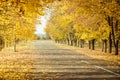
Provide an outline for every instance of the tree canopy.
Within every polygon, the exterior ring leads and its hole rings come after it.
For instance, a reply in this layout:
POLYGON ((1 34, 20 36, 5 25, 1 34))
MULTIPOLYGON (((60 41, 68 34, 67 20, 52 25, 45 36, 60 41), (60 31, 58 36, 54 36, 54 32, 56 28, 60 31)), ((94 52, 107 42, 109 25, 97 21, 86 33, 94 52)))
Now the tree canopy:
MULTIPOLYGON (((71 41, 82 40, 86 40, 88 41, 97 40, 101 41, 108 40, 109 42, 108 38, 112 37, 112 40, 114 44, 115 48, 115 50, 117 50, 118 44, 120 37, 119 32, 120 34, 120 23, 119 25, 120 19, 120 4, 119 0, 64 0, 66 1, 56 2, 59 4, 54 4, 54 10, 51 15, 52 15, 50 20, 46 28, 46 32, 53 38, 51 39, 58 40, 68 40, 68 42, 71 41)), ((114 53, 117 54, 118 54, 118 51, 114 53)), ((111 42, 110 43, 111 45, 111 42)))
POLYGON ((36 29, 35 24, 37 20, 37 18, 38 18, 42 15, 44 15, 44 10, 43 12, 44 6, 45 6, 49 3, 54 1, 52 0, 46 0, 48 1, 44 0, 0 0, 0 35, 2 39, 4 42, 5 46, 14 45, 15 45, 17 41, 22 40, 30 40, 35 38, 35 33, 34 35, 35 29, 36 29))

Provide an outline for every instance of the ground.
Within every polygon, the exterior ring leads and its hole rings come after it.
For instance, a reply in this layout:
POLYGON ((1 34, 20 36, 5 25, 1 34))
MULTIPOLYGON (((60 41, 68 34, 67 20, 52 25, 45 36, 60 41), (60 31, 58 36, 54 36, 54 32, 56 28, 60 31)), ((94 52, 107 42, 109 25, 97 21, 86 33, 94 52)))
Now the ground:
MULTIPOLYGON (((91 56, 96 52, 92 52, 92 55, 89 54, 90 53, 88 49, 85 53, 85 51, 78 48, 73 47, 61 44, 56 44, 55 42, 45 40, 47 41, 32 41, 28 46, 24 46, 24 49, 19 50, 18 52, 14 52, 14 53, 10 51, 8 52, 5 51, 1 52, 0 57, 0 80, 120 80, 120 65, 118 61, 120 60, 120 57, 112 57, 116 59, 115 60, 111 60, 105 59, 107 57, 104 57, 105 55, 97 53, 97 55, 93 56, 91 56), (100 58, 97 56, 101 56, 105 58, 100 58)), ((108 57, 111 56, 110 54, 108 57)))

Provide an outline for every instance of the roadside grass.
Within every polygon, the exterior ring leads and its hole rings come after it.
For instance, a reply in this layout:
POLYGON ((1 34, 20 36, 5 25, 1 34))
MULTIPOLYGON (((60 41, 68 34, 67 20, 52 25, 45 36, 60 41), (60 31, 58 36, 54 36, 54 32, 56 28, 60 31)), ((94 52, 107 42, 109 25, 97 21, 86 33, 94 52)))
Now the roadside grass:
POLYGON ((86 48, 82 49, 81 47, 79 51, 78 49, 77 52, 81 52, 81 53, 91 57, 93 58, 102 59, 107 61, 114 62, 120 65, 120 55, 117 55, 117 56, 112 53, 111 54, 109 53, 105 53, 98 50, 90 50, 86 48))
POLYGON ((28 44, 30 43, 21 43, 17 45, 18 52, 13 52, 13 47, 6 48, 1 51, 0 54, 0 80, 29 80, 31 79, 31 75, 29 74, 31 71, 31 67, 33 63, 32 56, 32 52, 24 51, 24 50, 28 48, 28 44))
MULTIPOLYGON (((24 42, 26 41, 23 41, 19 42, 16 46, 17 52, 27 49, 29 49, 29 45, 31 42, 32 41, 24 42)), ((14 46, 9 46, 11 47, 6 47, 2 49, 2 52, 13 52, 14 50, 14 46)))
POLYGON ((72 46, 71 46, 64 44, 57 44, 57 46, 62 47, 64 47, 66 49, 71 49, 79 53, 89 56, 93 58, 104 60, 112 62, 114 62, 120 65, 120 47, 119 50, 119 55, 114 55, 114 49, 113 51, 112 49, 113 52, 111 53, 106 53, 102 52, 100 46, 97 45, 95 49, 96 50, 92 50, 88 49, 88 47, 86 43, 84 48, 83 48, 72 46))

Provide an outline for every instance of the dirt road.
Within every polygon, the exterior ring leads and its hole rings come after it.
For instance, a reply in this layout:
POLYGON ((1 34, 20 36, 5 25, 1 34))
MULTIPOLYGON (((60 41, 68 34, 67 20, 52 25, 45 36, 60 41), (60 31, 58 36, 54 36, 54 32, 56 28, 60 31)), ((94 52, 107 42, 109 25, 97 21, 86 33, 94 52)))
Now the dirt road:
POLYGON ((32 79, 33 80, 120 80, 120 65, 102 60, 94 59, 90 57, 85 55, 78 52, 77 53, 75 49, 67 48, 65 48, 64 45, 55 44, 54 42, 50 41, 35 41, 29 46, 33 53, 33 57, 34 61, 33 65, 31 69, 32 69, 31 75, 33 76, 32 79))

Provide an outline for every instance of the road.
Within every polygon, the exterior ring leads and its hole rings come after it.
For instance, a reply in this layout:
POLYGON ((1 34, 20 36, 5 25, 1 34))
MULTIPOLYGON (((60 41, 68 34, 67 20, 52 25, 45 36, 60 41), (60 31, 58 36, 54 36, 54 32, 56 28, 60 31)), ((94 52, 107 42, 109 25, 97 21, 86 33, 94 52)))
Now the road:
POLYGON ((29 47, 34 52, 33 55, 34 62, 32 68, 33 71, 31 72, 32 78, 32 80, 120 80, 120 65, 116 64, 117 63, 112 63, 107 61, 95 59, 80 53, 75 51, 75 49, 68 48, 64 47, 64 45, 55 44, 54 42, 50 41, 35 41, 31 43, 29 47))

